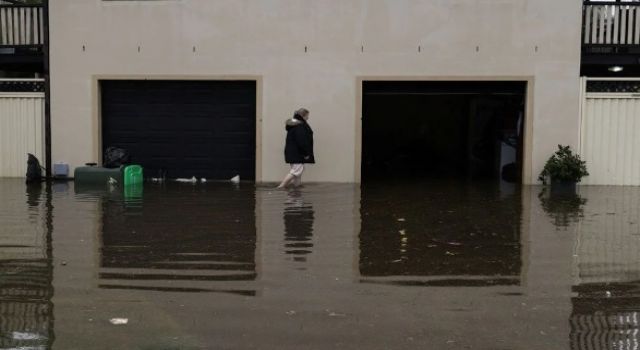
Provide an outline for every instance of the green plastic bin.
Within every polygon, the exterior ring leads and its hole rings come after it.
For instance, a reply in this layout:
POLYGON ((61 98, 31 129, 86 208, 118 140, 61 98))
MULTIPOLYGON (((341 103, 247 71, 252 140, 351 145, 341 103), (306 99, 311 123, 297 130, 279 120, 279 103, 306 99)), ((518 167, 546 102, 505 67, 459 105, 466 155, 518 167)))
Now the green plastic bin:
POLYGON ((143 168, 139 165, 129 165, 124 168, 123 175, 124 186, 142 185, 143 181, 143 168))

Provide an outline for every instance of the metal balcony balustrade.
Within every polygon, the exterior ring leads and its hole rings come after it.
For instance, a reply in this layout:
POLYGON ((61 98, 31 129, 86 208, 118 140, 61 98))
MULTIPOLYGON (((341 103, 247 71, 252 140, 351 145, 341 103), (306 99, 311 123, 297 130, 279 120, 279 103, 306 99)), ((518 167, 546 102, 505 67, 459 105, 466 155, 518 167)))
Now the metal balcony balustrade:
POLYGON ((591 1, 583 1, 583 12, 582 45, 584 53, 595 54, 632 54, 640 52, 640 1, 619 0, 603 1, 589 0, 591 1))
POLYGON ((43 5, 5 4, 0 4, 0 54, 7 55, 42 55, 45 42, 45 10, 43 5))

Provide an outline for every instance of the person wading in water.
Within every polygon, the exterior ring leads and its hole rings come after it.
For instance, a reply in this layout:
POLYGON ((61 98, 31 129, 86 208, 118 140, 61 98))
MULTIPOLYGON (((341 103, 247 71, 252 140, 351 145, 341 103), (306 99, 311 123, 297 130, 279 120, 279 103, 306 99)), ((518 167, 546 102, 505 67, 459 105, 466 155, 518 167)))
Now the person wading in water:
POLYGON ((304 169, 304 164, 314 164, 315 162, 313 147, 313 132, 307 121, 309 117, 309 111, 303 107, 294 112, 293 118, 286 120, 286 127, 287 134, 285 148, 285 162, 290 164, 291 169, 277 188, 283 189, 292 184, 296 187, 301 186, 301 180, 304 169))

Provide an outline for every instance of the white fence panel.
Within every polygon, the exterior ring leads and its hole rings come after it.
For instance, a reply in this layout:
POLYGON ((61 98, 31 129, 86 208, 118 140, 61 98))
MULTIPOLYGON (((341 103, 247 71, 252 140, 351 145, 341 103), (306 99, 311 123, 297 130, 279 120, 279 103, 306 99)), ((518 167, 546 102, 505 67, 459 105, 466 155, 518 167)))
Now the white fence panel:
POLYGON ((27 169, 27 153, 31 153, 38 157, 44 167, 45 146, 44 141, 44 93, 0 93, 0 177, 24 177, 27 169))
POLYGON ((592 185, 627 185, 640 186, 640 124, 640 97, 634 94, 618 94, 607 93, 603 94, 587 94, 582 113, 581 152, 581 157, 586 160, 590 176, 583 179, 583 184, 592 185))

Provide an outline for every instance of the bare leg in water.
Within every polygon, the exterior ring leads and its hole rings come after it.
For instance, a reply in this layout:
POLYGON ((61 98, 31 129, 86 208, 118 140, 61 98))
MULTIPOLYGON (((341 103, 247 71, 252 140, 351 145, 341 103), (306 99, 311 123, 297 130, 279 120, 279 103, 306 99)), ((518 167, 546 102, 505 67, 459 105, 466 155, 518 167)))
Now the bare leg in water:
POLYGON ((302 186, 302 176, 296 176, 293 181, 293 184, 295 188, 298 188, 302 186))
POLYGON ((277 188, 280 189, 286 188, 289 184, 296 180, 296 177, 290 173, 288 173, 280 184, 277 188))

